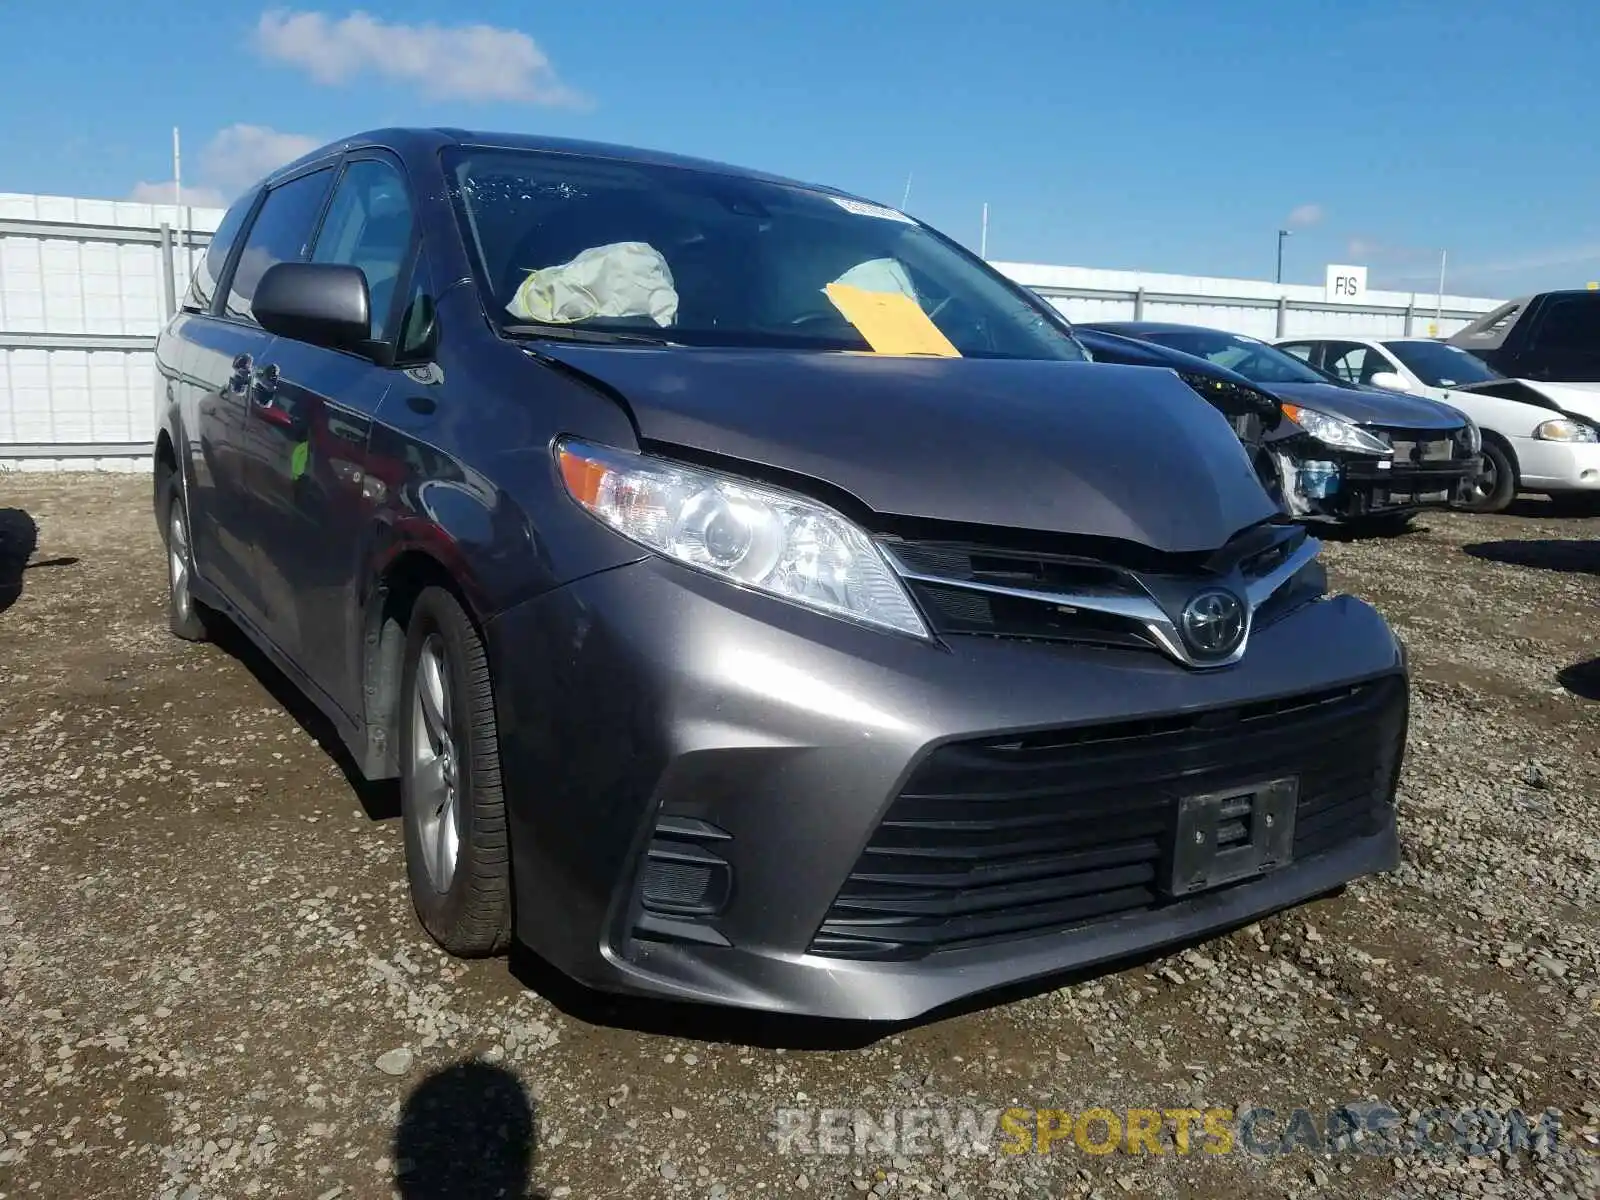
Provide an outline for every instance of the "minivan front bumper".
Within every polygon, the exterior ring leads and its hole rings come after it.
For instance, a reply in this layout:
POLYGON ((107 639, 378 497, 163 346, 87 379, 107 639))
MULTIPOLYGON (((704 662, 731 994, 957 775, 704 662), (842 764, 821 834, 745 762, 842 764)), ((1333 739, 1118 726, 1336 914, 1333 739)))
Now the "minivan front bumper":
POLYGON ((1399 644, 1376 611, 1351 596, 1323 598, 1254 633, 1246 658, 1230 668, 1197 672, 1145 651, 966 637, 935 644, 864 628, 738 588, 658 558, 586 577, 495 617, 488 626, 512 849, 518 939, 568 975, 602 989, 826 1017, 901 1020, 985 990, 1121 957, 1250 920, 1399 861, 1392 798, 1405 730, 1405 664, 1399 644), (1167 895, 1179 805, 1194 794, 1235 791, 1293 776, 1300 795, 1293 860, 1264 874, 1184 897, 1167 895))

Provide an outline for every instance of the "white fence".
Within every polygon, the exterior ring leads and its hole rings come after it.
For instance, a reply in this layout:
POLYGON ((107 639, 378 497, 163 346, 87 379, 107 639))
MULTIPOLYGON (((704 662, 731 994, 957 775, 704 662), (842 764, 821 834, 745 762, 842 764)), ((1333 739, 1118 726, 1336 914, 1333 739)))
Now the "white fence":
MULTIPOLYGON (((0 193, 0 470, 138 469, 148 457, 154 434, 152 343, 187 280, 192 263, 221 219, 221 210, 0 193)), ((1370 291, 1360 304, 1329 304, 1320 288, 1262 282, 1029 264, 997 263, 999 270, 1045 296, 1073 320, 1145 319, 1208 325, 1263 337, 1298 334, 1445 335, 1499 302, 1475 298, 1370 291)))
POLYGON ((174 294, 186 284, 188 264, 220 220, 221 211, 70 198, 0 194, 0 469, 49 470, 63 467, 132 470, 148 455, 154 438, 153 341, 172 309, 174 294), (184 239, 172 231, 179 223, 193 231, 184 239))
POLYGON ((1344 335, 1373 337, 1446 336, 1503 302, 1493 299, 1390 291, 1368 291, 1358 304, 1328 302, 1323 288, 1249 280, 1015 263, 994 263, 998 270, 1042 295, 1070 319, 1081 322, 1124 320, 1166 321, 1212 327, 1263 338, 1294 336, 1344 335))

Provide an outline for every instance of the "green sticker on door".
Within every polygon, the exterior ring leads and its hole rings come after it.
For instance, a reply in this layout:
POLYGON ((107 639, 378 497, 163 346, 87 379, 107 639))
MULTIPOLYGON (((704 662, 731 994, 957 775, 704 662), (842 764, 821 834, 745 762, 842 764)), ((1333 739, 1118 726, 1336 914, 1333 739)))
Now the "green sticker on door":
POLYGON ((291 473, 291 481, 296 481, 304 474, 307 467, 309 454, 309 442, 301 442, 293 448, 290 461, 291 473))

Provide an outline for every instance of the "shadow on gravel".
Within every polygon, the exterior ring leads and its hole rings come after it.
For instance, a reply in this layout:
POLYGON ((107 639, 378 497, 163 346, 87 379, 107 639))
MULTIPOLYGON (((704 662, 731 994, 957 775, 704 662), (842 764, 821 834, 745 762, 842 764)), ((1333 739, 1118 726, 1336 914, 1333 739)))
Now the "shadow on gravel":
POLYGON ((1600 575, 1600 540, 1568 539, 1530 539, 1526 540, 1508 540, 1467 544, 1462 549, 1471 557, 1509 565, 1531 567, 1569 573, 1600 575))
POLYGON ((1558 682, 1569 692, 1583 699, 1600 702, 1600 656, 1562 669, 1557 675, 1558 682))
MULTIPOLYGON (((404 1200, 474 1200, 500 1197, 515 1200, 527 1196, 536 1154, 536 1125, 534 1105, 517 1076, 503 1067, 474 1059, 437 1070, 423 1079, 405 1100, 394 1136, 395 1189, 404 1200)), ((543 1200, 543 1193, 533 1191, 534 1200, 543 1200)))
MULTIPOLYGON (((565 1015, 583 1023, 647 1034, 742 1046, 803 1051, 845 1051, 865 1048, 884 1038, 950 1019, 993 1010, 1112 974, 1156 964, 1205 945, 1264 918, 1265 914, 1182 941, 1137 955, 998 988, 959 1000, 910 1020, 898 1022, 868 1022, 796 1016, 599 992, 574 981, 517 943, 509 950, 510 970, 519 982, 535 991, 565 1015)), ((1308 901, 1306 908, 1344 894, 1344 886, 1308 901)))
POLYGON ((212 640, 216 646, 240 662, 337 765, 362 806, 369 820, 380 821, 400 816, 399 790, 396 780, 368 782, 349 754, 332 722, 230 621, 219 618, 213 622, 212 640))
POLYGON ((1388 518, 1373 518, 1365 520, 1357 520, 1336 524, 1313 524, 1308 527, 1311 535, 1323 541, 1343 543, 1390 540, 1428 532, 1427 524, 1415 524, 1416 520, 1425 518, 1425 513, 1404 521, 1388 518))

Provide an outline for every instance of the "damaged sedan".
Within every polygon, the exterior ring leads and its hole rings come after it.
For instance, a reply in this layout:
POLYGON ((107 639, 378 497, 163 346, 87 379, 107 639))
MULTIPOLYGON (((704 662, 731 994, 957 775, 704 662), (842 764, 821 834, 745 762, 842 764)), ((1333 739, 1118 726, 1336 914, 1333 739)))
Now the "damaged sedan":
POLYGON ((1278 397, 1286 420, 1268 437, 1282 479, 1282 493, 1290 512, 1298 517, 1370 527, 1402 527, 1420 509, 1469 504, 1481 469, 1481 433, 1472 421, 1451 406, 1422 397, 1341 381, 1258 339, 1203 327, 1151 322, 1109 322, 1092 328, 1181 351, 1229 369, 1278 397))
POLYGON ((1285 418, 1278 400, 1236 373, 1205 359, 1153 343, 1110 333, 1088 326, 1075 326, 1072 333, 1093 361, 1170 370, 1228 419, 1254 465, 1264 489, 1288 511, 1283 492, 1283 477, 1279 463, 1280 455, 1268 447, 1267 436, 1279 428, 1285 418))
POLYGON ((1304 901, 1399 861, 1394 800, 1409 705, 1405 652, 1378 612, 1354 596, 1329 594, 1316 542, 1268 497, 1233 425, 1172 372, 1089 362, 1065 323, 974 255, 902 212, 827 188, 664 154, 548 139, 447 130, 390 130, 339 141, 277 171, 229 210, 159 348, 155 505, 167 546, 171 630, 193 640, 235 622, 325 714, 367 779, 398 778, 410 896, 423 927, 450 953, 490 955, 517 941, 580 982, 612 991, 830 1017, 903 1020, 972 994, 1170 945, 1304 901))

